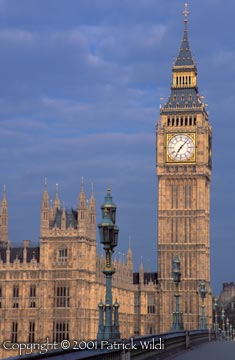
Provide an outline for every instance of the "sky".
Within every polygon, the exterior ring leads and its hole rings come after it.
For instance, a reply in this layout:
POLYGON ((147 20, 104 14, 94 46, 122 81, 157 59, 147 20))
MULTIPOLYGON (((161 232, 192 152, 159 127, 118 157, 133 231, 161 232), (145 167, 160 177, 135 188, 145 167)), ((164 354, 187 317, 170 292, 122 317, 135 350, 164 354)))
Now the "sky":
MULTIPOLYGON (((6 184, 9 209, 9 237, 13 246, 28 238, 35 243, 39 242, 40 208, 44 180, 46 176, 50 195, 54 201, 56 183, 58 183, 60 198, 66 207, 77 206, 82 177, 84 177, 86 195, 90 196, 93 181, 97 207, 97 222, 101 219, 100 206, 103 201, 107 186, 111 187, 113 199, 117 206, 117 223, 120 229, 119 244, 115 251, 117 256, 124 259, 130 239, 136 271, 142 259, 145 269, 157 270, 157 184, 155 156, 155 129, 159 116, 160 97, 166 101, 170 91, 172 64, 178 53, 183 31, 183 17, 184 1, 174 0, 0 0, 0 188, 6 184)), ((209 105, 208 109, 213 130, 213 168, 211 188, 211 280, 213 292, 218 294, 224 282, 234 281, 235 227, 235 153, 234 149, 235 119, 235 47, 233 26, 235 9, 235 2, 231 0, 192 0, 187 2, 190 11, 188 27, 190 46, 197 63, 200 94, 209 105)))

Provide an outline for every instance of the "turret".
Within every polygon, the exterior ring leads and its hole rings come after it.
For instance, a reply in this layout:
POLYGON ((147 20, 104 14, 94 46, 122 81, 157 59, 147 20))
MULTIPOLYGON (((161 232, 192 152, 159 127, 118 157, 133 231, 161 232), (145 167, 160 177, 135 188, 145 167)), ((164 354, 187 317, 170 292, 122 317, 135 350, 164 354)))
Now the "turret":
POLYGON ((142 258, 141 256, 141 262, 139 270, 139 282, 140 284, 144 284, 144 268, 142 258))
POLYGON ((61 229, 64 230, 66 229, 66 214, 65 207, 63 207, 61 218, 61 229))
POLYGON ((86 195, 84 189, 84 182, 82 178, 82 181, 81 188, 79 196, 78 213, 78 227, 80 231, 84 232, 86 229, 87 210, 86 199, 86 195))
POLYGON ((58 191, 58 184, 56 184, 56 193, 54 203, 54 212, 55 214, 57 210, 60 209, 60 201, 58 191))
POLYGON ((47 189, 47 180, 45 179, 44 185, 44 189, 42 197, 41 214, 40 235, 41 233, 41 237, 44 231, 49 229, 49 215, 50 211, 49 202, 49 195, 47 189))
POLYGON ((89 227, 91 231, 93 237, 96 238, 96 204, 94 194, 93 183, 92 186, 92 192, 89 201, 89 211, 88 209, 89 215, 89 227))
POLYGON ((8 206, 6 194, 6 186, 4 186, 3 197, 1 204, 0 223, 0 245, 3 246, 7 246, 8 240, 8 206))
POLYGON ((129 242, 129 247, 127 253, 127 264, 130 269, 133 269, 133 260, 131 246, 130 239, 129 242))

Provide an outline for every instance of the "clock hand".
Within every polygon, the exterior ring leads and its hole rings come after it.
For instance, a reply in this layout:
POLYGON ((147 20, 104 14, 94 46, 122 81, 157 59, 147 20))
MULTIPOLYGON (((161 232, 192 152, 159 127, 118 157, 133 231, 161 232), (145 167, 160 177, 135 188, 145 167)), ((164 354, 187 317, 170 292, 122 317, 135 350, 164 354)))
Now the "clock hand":
POLYGON ((179 147, 179 148, 176 153, 176 156, 185 144, 186 144, 187 140, 179 147))

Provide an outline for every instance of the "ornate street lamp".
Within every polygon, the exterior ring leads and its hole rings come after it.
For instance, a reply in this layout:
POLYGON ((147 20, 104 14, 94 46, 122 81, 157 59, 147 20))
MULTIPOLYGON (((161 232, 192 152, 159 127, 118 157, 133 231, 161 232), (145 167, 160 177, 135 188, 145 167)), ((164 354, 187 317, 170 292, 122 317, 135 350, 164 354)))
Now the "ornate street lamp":
POLYGON ((100 236, 100 241, 104 248, 106 257, 105 260, 105 267, 103 271, 106 279, 106 291, 105 304, 103 304, 101 300, 98 306, 99 310, 99 323, 98 334, 97 336, 98 340, 118 339, 120 338, 119 323, 119 318, 118 314, 119 304, 117 301, 113 304, 112 297, 112 275, 116 272, 112 264, 112 254, 114 251, 114 247, 116 247, 118 243, 118 235, 119 229, 115 223, 116 221, 116 205, 113 203, 110 188, 108 188, 104 203, 101 207, 102 213, 102 221, 98 225, 100 236))
POLYGON ((199 290, 200 296, 202 300, 201 311, 201 315, 199 324, 199 328, 202 330, 207 330, 207 323, 205 315, 205 309, 204 300, 206 296, 205 280, 201 280, 199 286, 199 290))
POLYGON ((230 339, 229 332, 229 328, 230 330, 229 325, 229 319, 227 316, 226 321, 226 331, 227 335, 226 333, 227 339, 228 341, 230 339))
POLYGON ((232 340, 233 338, 233 328, 231 323, 229 326, 229 339, 232 340))
POLYGON ((180 281, 181 276, 180 267, 180 261, 178 256, 175 256, 172 263, 172 269, 173 267, 172 273, 174 284, 175 282, 176 291, 174 295, 175 299, 175 312, 173 312, 173 318, 172 331, 178 331, 183 330, 183 327, 182 314, 179 310, 179 300, 180 294, 179 296, 178 288, 180 281))
POLYGON ((221 312, 222 326, 222 334, 225 339, 225 315, 224 304, 221 305, 222 309, 221 312))
POLYGON ((218 307, 218 297, 214 297, 214 330, 217 338, 218 330, 218 315, 217 311, 218 307))

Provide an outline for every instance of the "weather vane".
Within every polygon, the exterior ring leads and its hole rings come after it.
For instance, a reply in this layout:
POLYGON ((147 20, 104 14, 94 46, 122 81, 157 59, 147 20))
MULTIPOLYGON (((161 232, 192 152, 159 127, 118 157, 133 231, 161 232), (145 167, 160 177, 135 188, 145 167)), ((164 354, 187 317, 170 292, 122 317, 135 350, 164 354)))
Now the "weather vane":
POLYGON ((187 21, 187 18, 189 14, 188 7, 188 3, 185 3, 185 7, 183 13, 184 17, 184 21, 187 21))

